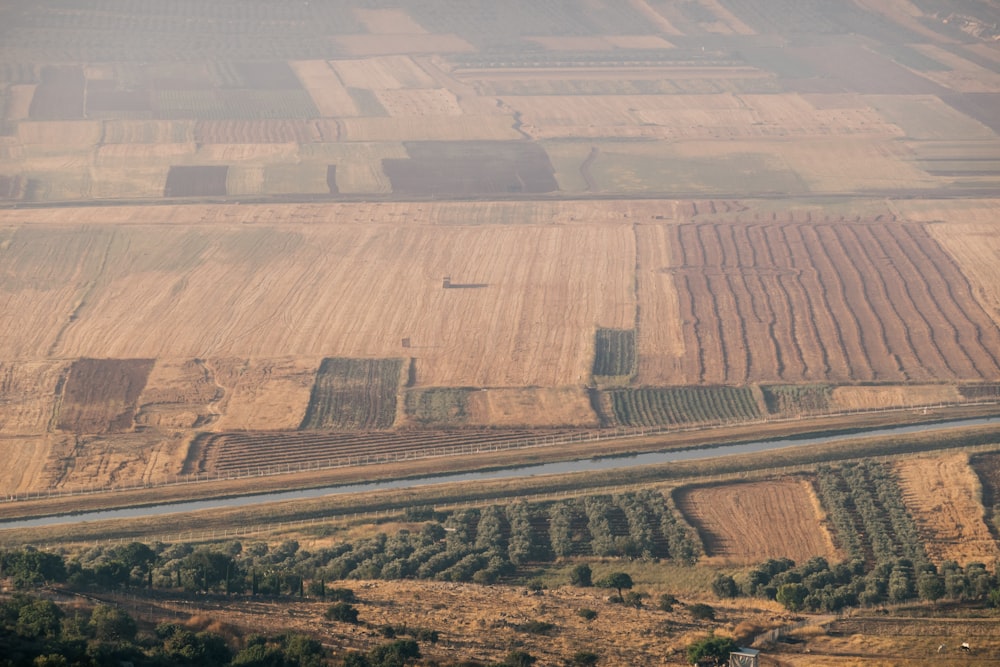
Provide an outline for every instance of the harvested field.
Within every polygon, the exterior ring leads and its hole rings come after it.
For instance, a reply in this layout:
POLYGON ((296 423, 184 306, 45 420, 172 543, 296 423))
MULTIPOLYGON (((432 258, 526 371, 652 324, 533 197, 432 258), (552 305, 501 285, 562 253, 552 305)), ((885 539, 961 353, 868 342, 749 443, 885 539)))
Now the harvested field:
POLYGON ((66 362, 54 361, 21 361, 17 362, 0 362, 0 437, 41 434, 46 431, 52 418, 56 393, 66 369, 66 362))
POLYGON ((272 62, 261 61, 257 62, 239 62, 232 64, 246 88, 258 90, 298 90, 301 86, 301 82, 287 62, 276 61, 272 62))
POLYGON ((194 126, 196 121, 177 120, 173 121, 163 120, 121 120, 107 120, 102 123, 103 134, 100 138, 104 148, 112 144, 183 144, 195 142, 194 126))
POLYGON ((327 183, 328 165, 317 162, 303 162, 296 164, 277 164, 263 167, 264 178, 263 183, 263 192, 270 195, 291 194, 325 194, 329 192, 327 183))
POLYGON ((543 149, 538 144, 506 142, 406 142, 409 160, 388 159, 383 161, 383 168, 391 181, 393 192, 401 194, 425 194, 456 195, 521 192, 538 193, 558 190, 552 166, 543 149))
POLYGON ((228 166, 171 166, 167 178, 163 193, 165 197, 190 197, 213 196, 225 196, 228 166))
POLYGON ((219 416, 217 404, 226 396, 226 392, 218 383, 208 363, 201 360, 157 360, 147 380, 145 388, 139 398, 139 410, 135 419, 137 425, 164 429, 203 428, 213 423, 219 416))
POLYGON ((95 90, 96 86, 90 85, 86 98, 86 118, 110 117, 141 118, 149 117, 151 110, 150 93, 144 90, 95 90))
POLYGON ((512 126, 513 122, 510 117, 497 115, 485 116, 459 115, 461 116, 387 117, 349 118, 341 120, 343 140, 354 142, 475 141, 519 140, 523 138, 512 126))
POLYGON ((832 410, 865 410, 938 405, 961 402, 963 398, 955 385, 938 384, 933 385, 877 386, 843 386, 835 388, 830 397, 832 410))
POLYGON ((297 166, 298 148, 295 143, 248 143, 230 144, 219 143, 215 144, 201 144, 193 160, 202 163, 229 163, 262 165, 269 164, 297 166))
MULTIPOLYGON (((963 278, 967 281, 973 295, 995 322, 1000 323, 1000 262, 997 261, 1000 256, 1000 237, 996 232, 995 217, 1000 210, 1000 206, 995 203, 983 207, 976 212, 969 212, 981 218, 985 224, 964 224, 960 221, 928 225, 929 232, 953 258, 961 269, 963 278)), ((952 215, 968 218, 957 212, 952 215)))
POLYGON ((259 195, 264 193, 265 167, 243 166, 233 166, 228 169, 226 184, 226 193, 232 196, 249 195, 259 195))
POLYGON ((126 432, 132 429, 138 400, 144 388, 154 362, 150 359, 84 359, 73 362, 69 369, 62 391, 58 396, 55 414, 55 422, 58 429, 79 434, 89 434, 113 432, 126 432))
POLYGON ((178 433, 167 434, 152 432, 116 434, 111 436, 78 436, 55 441, 50 449, 50 454, 36 484, 37 488, 46 489, 81 490, 162 483, 175 479, 187 452, 189 435, 178 433))
POLYGON ((60 157, 65 160, 64 154, 75 148, 89 148, 101 142, 102 123, 98 121, 75 120, 77 121, 56 121, 44 122, 22 121, 17 123, 17 138, 20 143, 26 145, 47 145, 59 147, 60 157))
POLYGON ((897 461, 894 466, 907 508, 914 517, 929 557, 937 566, 948 559, 964 566, 971 562, 992 563, 1000 559, 1000 550, 984 519, 984 510, 981 500, 981 483, 970 466, 967 454, 943 454, 932 457, 909 458, 897 461))
MULTIPOLYGON (((687 356, 682 360, 685 383, 810 382, 919 382, 996 377, 1000 370, 1000 330, 975 300, 959 269, 920 225, 816 222, 801 224, 732 225, 701 223, 670 226, 672 261, 662 269, 671 273, 678 290, 687 356)), ((638 328, 671 326, 671 322, 651 322, 643 317, 638 328)))
POLYGON ((216 430, 231 430, 296 429, 301 423, 306 410, 320 359, 306 356, 295 358, 209 358, 201 362, 206 372, 221 395, 216 406, 208 406, 212 428, 216 430))
POLYGON ((788 415, 797 415, 829 412, 831 408, 831 394, 834 388, 830 385, 818 384, 791 384, 789 385, 764 385, 761 389, 765 405, 769 414, 788 415))
POLYGON ((376 95, 380 103, 390 117, 457 116, 464 114, 454 93, 445 89, 437 88, 424 88, 422 89, 390 89, 376 91, 376 95))
POLYGON ((338 74, 332 68, 328 62, 323 60, 313 60, 311 61, 295 61, 290 64, 298 76, 303 86, 308 92, 320 115, 326 117, 339 117, 360 115, 353 99, 347 90, 338 74))
POLYGON ((117 143, 99 146, 95 151, 94 160, 96 166, 111 168, 119 167, 144 168, 148 169, 152 166, 159 165, 167 167, 179 161, 193 157, 198 149, 195 143, 165 143, 117 143))
POLYGON ((325 358, 319 367, 306 412, 300 428, 306 430, 349 429, 386 429, 392 427, 396 419, 397 395, 402 384, 403 359, 369 359, 325 358))
POLYGON ((529 388, 460 388, 436 387, 432 388, 407 390, 404 394, 406 419, 421 425, 434 427, 475 426, 490 426, 510 428, 527 427, 567 427, 586 428, 599 426, 586 389, 581 387, 529 388))
POLYGON ((403 9, 368 9, 354 8, 354 15, 362 22, 369 32, 374 34, 411 35, 427 32, 403 9))
MULTIPOLYGON (((88 181, 83 182, 86 190, 81 194, 86 197, 113 199, 159 198, 163 193, 163 188, 168 176, 169 167, 165 165, 161 167, 116 166, 111 168, 96 166, 90 169, 88 181)), ((72 196, 64 196, 68 199, 76 198, 72 196)))
POLYGON ((988 140, 997 138, 994 132, 986 126, 943 102, 939 97, 927 95, 913 96, 881 95, 868 95, 864 98, 886 119, 900 126, 908 138, 922 140, 988 140))
POLYGON ((5 495, 47 488, 43 474, 43 469, 49 457, 52 446, 51 442, 55 436, 0 437, 0 457, 5 463, 0 469, 0 495, 5 495))
MULTIPOLYGON (((20 320, 0 320, 0 359, 112 355, 119 358, 212 358, 230 356, 267 359, 279 356, 416 357, 417 386, 568 386, 585 384, 593 365, 594 326, 628 329, 634 321, 633 275, 635 247, 631 227, 612 222, 628 211, 612 204, 490 203, 460 206, 427 203, 422 205, 351 205, 290 207, 287 221, 275 226, 271 207, 179 207, 161 219, 153 208, 88 209, 86 213, 133 224, 63 228, 48 225, 17 227, 3 254, 3 266, 12 272, 0 282, 4 300, 24 313, 20 320), (482 289, 441 289, 445 274, 457 284, 482 284, 482 289), (201 210, 213 224, 193 227, 184 223, 199 219, 201 210), (144 220, 175 221, 171 225, 135 224, 137 214, 144 220), (401 338, 411 337, 414 348, 402 353, 401 338), (267 225, 237 224, 260 215, 267 225), (423 218, 452 224, 416 225, 423 218), (213 218, 226 209, 236 217, 213 218)), ((79 216, 80 211, 41 212, 41 216, 79 216)), ((321 187, 325 190, 326 165, 322 165, 321 187)))
POLYGON ((362 59, 347 59, 331 61, 330 66, 335 70, 346 87, 379 91, 409 88, 410 89, 433 89, 439 85, 434 78, 415 62, 412 58, 405 56, 379 56, 362 59))
POLYGON ((214 144, 264 144, 287 143, 310 143, 320 141, 322 137, 314 123, 303 120, 232 120, 210 121, 197 121, 194 127, 194 140, 199 143, 214 144))
POLYGON ((1000 93, 1000 73, 980 66, 945 49, 933 44, 917 44, 912 47, 935 62, 941 63, 941 67, 920 72, 923 76, 953 91, 960 93, 1000 93))
POLYGON ((697 529, 703 543, 706 555, 702 562, 725 564, 754 565, 770 558, 790 558, 797 562, 804 562, 815 555, 834 560, 839 556, 830 534, 824 525, 824 516, 810 482, 802 478, 786 478, 779 480, 680 489, 674 492, 676 502, 685 519, 697 529))

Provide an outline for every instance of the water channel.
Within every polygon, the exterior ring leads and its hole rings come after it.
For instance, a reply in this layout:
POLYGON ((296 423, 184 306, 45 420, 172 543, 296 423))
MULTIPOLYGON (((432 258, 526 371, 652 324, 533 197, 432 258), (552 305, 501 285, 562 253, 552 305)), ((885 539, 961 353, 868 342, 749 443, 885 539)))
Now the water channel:
POLYGON ((461 482, 631 468, 641 466, 775 450, 789 447, 837 442, 854 438, 931 432, 953 428, 998 423, 1000 416, 881 428, 827 435, 795 437, 620 456, 601 457, 506 468, 480 472, 461 472, 414 478, 388 480, 221 498, 169 503, 139 507, 85 512, 20 520, 16 519, 0 522, 0 530, 126 518, 146 517, 211 509, 245 506, 339 494, 410 488, 450 482, 461 482))

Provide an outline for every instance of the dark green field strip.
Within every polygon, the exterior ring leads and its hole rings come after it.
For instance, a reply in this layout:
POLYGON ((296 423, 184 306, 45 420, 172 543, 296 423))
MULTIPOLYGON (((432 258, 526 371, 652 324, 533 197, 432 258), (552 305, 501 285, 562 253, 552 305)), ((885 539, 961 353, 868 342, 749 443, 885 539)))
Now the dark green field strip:
POLYGON ((635 427, 707 422, 747 420, 760 418, 760 410, 749 387, 714 386, 710 387, 699 387, 612 389, 607 392, 610 396, 614 416, 621 425, 635 427))

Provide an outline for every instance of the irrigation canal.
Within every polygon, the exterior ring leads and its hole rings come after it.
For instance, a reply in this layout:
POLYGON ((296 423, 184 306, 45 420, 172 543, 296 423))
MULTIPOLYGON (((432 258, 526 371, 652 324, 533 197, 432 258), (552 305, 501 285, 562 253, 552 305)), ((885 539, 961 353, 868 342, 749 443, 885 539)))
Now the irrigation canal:
POLYGON ((410 488, 449 482, 461 482, 631 468, 641 466, 775 450, 796 446, 831 443, 855 438, 930 432, 952 428, 997 423, 1000 417, 987 417, 926 424, 889 427, 829 435, 797 437, 631 455, 601 457, 506 468, 480 472, 453 473, 414 478, 389 480, 222 498, 170 503, 138 507, 96 511, 0 522, 0 530, 127 518, 137 518, 210 509, 245 506, 339 494, 410 488))

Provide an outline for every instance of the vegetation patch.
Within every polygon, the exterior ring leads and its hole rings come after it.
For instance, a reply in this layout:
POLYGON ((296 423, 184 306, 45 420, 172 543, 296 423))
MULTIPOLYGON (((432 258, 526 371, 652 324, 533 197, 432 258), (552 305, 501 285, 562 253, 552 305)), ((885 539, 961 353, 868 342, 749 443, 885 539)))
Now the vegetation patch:
POLYGON ((610 400, 611 413, 618 424, 631 427, 658 426, 689 423, 748 420, 760 418, 760 410, 749 387, 716 386, 712 387, 694 387, 614 389, 605 392, 610 400))
POLYGON ((406 413, 408 417, 423 425, 458 425, 466 422, 468 413, 468 396, 472 389, 461 388, 436 387, 424 389, 413 389, 406 391, 404 400, 406 413))
POLYGON ((227 195, 227 181, 229 167, 224 165, 220 166, 171 166, 168 173, 164 193, 164 197, 182 197, 223 196, 227 195))
POLYGON ((404 359, 376 359, 324 358, 317 374, 301 429, 389 429, 395 421, 397 397, 404 363, 404 359))
POLYGON ((614 329, 598 328, 595 335, 595 356, 592 373, 596 377, 605 377, 630 376, 635 372, 636 357, 635 331, 631 329, 614 329))
POLYGON ((829 411, 832 386, 823 384, 818 385, 812 384, 803 385, 789 384, 787 385, 766 385, 761 387, 766 408, 769 414, 791 415, 829 411))

